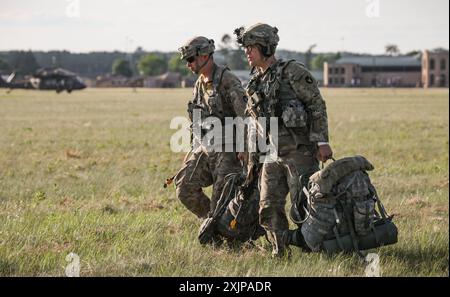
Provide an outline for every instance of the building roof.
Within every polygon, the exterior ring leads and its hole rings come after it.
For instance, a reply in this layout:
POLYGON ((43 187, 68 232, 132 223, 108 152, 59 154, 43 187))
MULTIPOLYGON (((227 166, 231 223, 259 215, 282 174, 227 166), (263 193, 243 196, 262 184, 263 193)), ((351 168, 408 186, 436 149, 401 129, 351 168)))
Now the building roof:
POLYGON ((356 64, 362 66, 421 66, 421 59, 417 56, 344 56, 336 61, 334 64, 356 64))
POLYGON ((447 53, 448 55, 449 51, 448 49, 440 48, 436 48, 428 51, 431 53, 433 53, 437 54, 442 53, 447 53))
POLYGON ((310 72, 313 77, 318 81, 323 81, 323 70, 311 70, 310 72))
POLYGON ((182 75, 180 73, 172 72, 167 72, 163 74, 158 76, 158 78, 165 80, 181 80, 182 75))

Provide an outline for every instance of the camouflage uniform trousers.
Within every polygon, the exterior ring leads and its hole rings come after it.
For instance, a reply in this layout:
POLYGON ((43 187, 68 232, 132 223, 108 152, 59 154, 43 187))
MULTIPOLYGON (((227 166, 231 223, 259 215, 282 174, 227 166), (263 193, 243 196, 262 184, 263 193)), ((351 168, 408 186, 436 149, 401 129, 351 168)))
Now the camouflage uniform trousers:
POLYGON ((272 245, 272 256, 282 256, 286 253, 286 249, 288 245, 288 237, 289 223, 285 212, 286 197, 289 192, 292 200, 301 190, 299 179, 301 175, 311 173, 319 170, 319 163, 316 157, 317 149, 315 145, 308 146, 304 145, 298 149, 294 149, 283 152, 280 149, 278 160, 275 162, 263 164, 261 179, 261 193, 259 213, 260 224, 266 231, 268 238, 272 245))
POLYGON ((242 168, 235 152, 206 152, 205 150, 192 153, 185 161, 184 165, 181 170, 177 175, 175 179, 177 197, 188 209, 200 218, 206 218, 209 212, 214 210, 222 192, 225 182, 225 176, 231 173, 242 173, 242 168), (211 201, 201 188, 213 185, 211 201))

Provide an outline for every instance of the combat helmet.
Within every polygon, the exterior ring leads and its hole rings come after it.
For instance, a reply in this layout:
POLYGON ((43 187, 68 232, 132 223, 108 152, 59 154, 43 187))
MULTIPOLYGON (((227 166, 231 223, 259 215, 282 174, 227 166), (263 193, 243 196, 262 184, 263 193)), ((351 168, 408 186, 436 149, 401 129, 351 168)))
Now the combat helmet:
POLYGON ((215 49, 214 43, 214 39, 209 39, 205 37, 201 36, 197 36, 187 41, 183 46, 178 49, 181 55, 180 59, 184 59, 185 60, 191 57, 206 55, 209 55, 213 53, 215 49))
POLYGON ((267 24, 258 23, 246 29, 243 27, 237 28, 234 32, 237 36, 237 43, 244 47, 255 45, 260 45, 262 50, 263 55, 268 57, 274 54, 279 41, 278 29, 267 24))

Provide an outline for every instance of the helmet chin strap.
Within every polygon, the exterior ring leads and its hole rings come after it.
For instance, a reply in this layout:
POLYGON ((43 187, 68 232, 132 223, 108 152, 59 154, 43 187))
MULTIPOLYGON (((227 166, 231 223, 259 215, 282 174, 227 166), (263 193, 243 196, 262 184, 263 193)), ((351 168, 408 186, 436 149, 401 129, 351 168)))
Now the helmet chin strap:
POLYGON ((201 69, 204 68, 211 58, 211 55, 209 55, 208 59, 200 66, 196 69, 196 74, 199 74, 201 69))

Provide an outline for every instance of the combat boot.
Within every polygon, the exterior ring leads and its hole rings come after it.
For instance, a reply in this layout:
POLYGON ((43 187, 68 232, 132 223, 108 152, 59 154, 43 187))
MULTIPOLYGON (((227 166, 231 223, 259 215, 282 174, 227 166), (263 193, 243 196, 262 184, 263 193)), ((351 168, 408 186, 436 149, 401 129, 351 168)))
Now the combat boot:
POLYGON ((289 247, 289 235, 288 231, 279 231, 275 232, 267 232, 268 238, 272 245, 272 258, 286 258, 290 259, 291 257, 291 250, 289 247))

